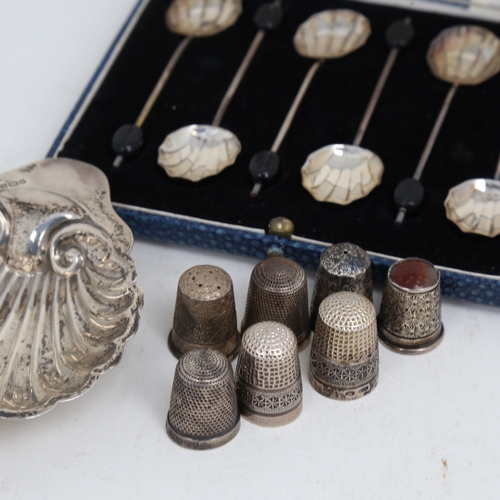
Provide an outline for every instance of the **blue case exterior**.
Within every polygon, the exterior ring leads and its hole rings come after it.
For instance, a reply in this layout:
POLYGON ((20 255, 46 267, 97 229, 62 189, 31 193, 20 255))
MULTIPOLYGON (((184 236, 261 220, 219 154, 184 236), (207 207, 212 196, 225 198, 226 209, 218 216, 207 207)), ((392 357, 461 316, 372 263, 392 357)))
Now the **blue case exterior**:
MULTIPOLYGON (((209 222, 176 217, 166 213, 153 213, 149 211, 115 205, 115 209, 120 216, 131 228, 135 236, 149 239, 158 240, 233 254, 245 255, 259 259, 266 258, 269 249, 278 247, 284 254, 306 268, 317 269, 321 252, 328 246, 302 240, 290 240, 250 230, 241 229, 209 222)), ((442 294, 459 299, 500 307, 500 278, 469 274, 460 271, 440 268, 442 294)), ((388 269, 397 259, 378 255, 368 252, 371 257, 373 280, 382 284, 386 277, 388 269)))

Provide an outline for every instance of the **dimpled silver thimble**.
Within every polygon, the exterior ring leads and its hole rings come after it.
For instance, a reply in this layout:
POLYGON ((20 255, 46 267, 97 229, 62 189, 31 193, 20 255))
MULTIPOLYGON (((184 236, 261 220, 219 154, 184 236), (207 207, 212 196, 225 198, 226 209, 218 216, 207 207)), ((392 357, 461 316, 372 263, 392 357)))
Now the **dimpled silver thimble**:
POLYGON ((274 321, 284 324, 292 330, 297 338, 299 350, 305 348, 309 339, 310 331, 308 308, 308 297, 306 276, 305 272, 299 264, 287 258, 277 255, 272 255, 256 265, 252 272, 249 285, 245 313, 241 328, 242 332, 246 331, 249 327, 262 321, 274 321))
POLYGON ((209 449, 218 447, 228 442, 238 433, 240 422, 233 371, 227 357, 218 351, 204 348, 192 350, 182 356, 179 360, 176 367, 166 425, 168 435, 178 444, 184 447, 194 449, 209 449))
POLYGON ((298 417, 302 408, 302 385, 296 337, 292 331, 284 325, 276 322, 265 321, 254 324, 244 332, 236 370, 236 383, 239 405, 241 414, 254 423, 264 426, 278 426, 288 424, 298 417))
POLYGON ((316 273, 310 311, 311 329, 314 330, 320 303, 331 293, 342 291, 349 291, 357 293, 366 297, 372 301, 372 287, 371 264, 369 256, 363 249, 356 245, 349 243, 340 243, 332 245, 324 250, 321 255, 319 265, 316 273))
POLYGON ((444 330, 441 319, 440 273, 430 262, 417 258, 409 258, 397 262, 389 269, 382 300, 380 312, 378 318, 379 338, 384 345, 397 352, 409 354, 417 354, 427 352, 436 347, 443 338, 444 330))
POLYGON ((376 312, 372 302, 364 296, 351 292, 338 292, 330 295, 322 301, 320 305, 311 349, 309 371, 309 379, 314 389, 321 394, 333 399, 346 400, 357 399, 370 393, 376 386, 378 382, 379 364, 376 312))
POLYGON ((236 356, 240 345, 240 335, 237 329, 235 305, 232 279, 222 268, 210 265, 199 265, 191 268, 184 272, 179 279, 175 309, 172 329, 169 336, 169 347, 177 358, 191 349, 206 347, 220 351, 231 360, 236 356))

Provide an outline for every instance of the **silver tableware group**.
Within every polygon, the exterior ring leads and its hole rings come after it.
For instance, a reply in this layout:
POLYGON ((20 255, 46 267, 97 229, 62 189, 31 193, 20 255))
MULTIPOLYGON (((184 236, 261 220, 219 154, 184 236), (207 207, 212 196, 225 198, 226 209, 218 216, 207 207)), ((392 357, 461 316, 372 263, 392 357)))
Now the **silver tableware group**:
MULTIPOLYGON (((379 340, 396 352, 412 354, 425 352, 437 346, 444 336, 441 315, 439 271, 429 262, 415 258, 398 261, 390 268, 378 319, 372 300, 372 283, 370 259, 364 250, 350 243, 340 243, 326 248, 322 254, 316 276, 311 309, 312 322, 307 311, 307 289, 304 271, 298 264, 278 254, 272 254, 255 266, 250 279, 241 340, 237 331, 231 279, 223 270, 212 266, 195 266, 184 273, 180 279, 172 332, 169 339, 170 348, 177 356, 183 354, 176 370, 166 428, 174 441, 189 448, 211 448, 222 445, 237 434, 235 411, 254 424, 271 427, 285 425, 294 421, 302 411, 302 381, 298 354, 300 346, 307 343, 312 329, 314 333, 309 359, 309 381, 318 393, 331 399, 354 400, 370 394, 377 387, 379 376, 379 340), (223 353, 233 357, 238 353, 233 394, 228 395, 230 385, 221 385, 220 364, 207 359, 226 359, 223 353), (220 412, 218 421, 226 423, 224 429, 212 429, 213 412, 220 412), (235 339, 229 354, 221 338, 235 339), (181 384, 182 375, 189 380, 192 388, 188 391, 181 384), (204 378, 199 375, 194 362, 204 365, 204 378), (212 403, 219 400, 212 391, 220 391, 220 404, 212 403), (195 374, 188 377, 188 367, 195 374), (229 399, 238 403, 228 404, 229 399)), ((233 378, 227 363, 226 377, 233 378)))

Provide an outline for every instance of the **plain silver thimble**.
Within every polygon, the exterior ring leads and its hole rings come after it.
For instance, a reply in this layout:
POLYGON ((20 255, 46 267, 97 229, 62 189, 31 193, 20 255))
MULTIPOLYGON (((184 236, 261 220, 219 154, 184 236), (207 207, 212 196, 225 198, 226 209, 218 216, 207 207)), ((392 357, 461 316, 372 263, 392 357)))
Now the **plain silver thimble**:
POLYGON ((306 274, 302 267, 290 259, 277 255, 272 255, 257 264, 252 272, 249 285, 245 313, 241 328, 242 332, 246 331, 250 326, 263 321, 274 321, 284 324, 292 330, 297 338, 299 350, 303 349, 307 344, 310 334, 310 329, 308 309, 308 298, 306 274))
POLYGON ((332 245, 324 250, 321 255, 319 265, 316 273, 310 311, 311 329, 314 330, 319 307, 320 303, 329 295, 334 292, 347 291, 355 292, 372 300, 372 287, 371 264, 369 256, 363 249, 356 245, 349 243, 340 243, 332 245))
POLYGON ((206 347, 220 351, 231 360, 236 356, 240 345, 240 336, 237 327, 234 295, 232 281, 229 275, 221 268, 210 265, 199 265, 189 269, 182 274, 179 280, 172 329, 169 336, 169 347, 177 358, 191 349, 206 347))
POLYGON ((379 336, 382 343, 390 349, 400 353, 415 354, 427 352, 436 347, 443 338, 444 330, 441 318, 440 272, 430 262, 417 258, 409 258, 394 263, 389 269, 384 291, 378 320, 379 336))
POLYGON ((194 449, 209 449, 218 447, 230 441, 238 432, 240 423, 233 371, 228 359, 221 352, 210 349, 204 348, 190 351, 182 356, 179 360, 176 367, 166 425, 168 435, 178 444, 184 447, 194 449))
POLYGON ((236 381, 238 400, 241 414, 254 423, 264 426, 280 426, 291 422, 299 416, 302 408, 302 385, 296 337, 292 331, 284 325, 276 322, 265 321, 253 325, 244 332, 236 370, 236 381))
POLYGON ((376 315, 375 309, 371 301, 364 296, 351 292, 336 292, 324 299, 320 305, 310 354, 309 377, 313 388, 319 393, 332 399, 349 400, 357 399, 370 393, 377 386, 379 369, 379 360, 376 315))

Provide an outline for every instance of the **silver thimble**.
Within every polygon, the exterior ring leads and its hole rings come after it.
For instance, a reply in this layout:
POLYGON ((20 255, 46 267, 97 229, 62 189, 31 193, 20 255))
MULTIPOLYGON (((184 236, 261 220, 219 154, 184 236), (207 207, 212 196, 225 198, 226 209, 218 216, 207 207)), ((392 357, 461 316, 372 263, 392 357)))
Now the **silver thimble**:
POLYGON ((231 360, 236 356, 240 345, 240 335, 237 329, 235 305, 232 280, 228 274, 221 268, 209 265, 200 265, 191 268, 184 272, 179 279, 173 323, 173 327, 169 336, 169 347, 177 358, 191 349, 206 347, 220 351, 231 360))
POLYGON ((316 273, 310 311, 311 329, 314 330, 320 303, 331 293, 342 291, 349 291, 357 293, 366 297, 372 301, 372 287, 371 264, 368 254, 362 249, 356 245, 349 243, 340 243, 332 245, 324 250, 321 255, 319 265, 316 273))
POLYGON ((167 432, 171 439, 183 447, 194 449, 209 449, 218 447, 230 441, 238 432, 240 423, 233 371, 227 357, 215 350, 204 348, 190 351, 182 356, 178 362, 176 367, 166 425, 167 432))
POLYGON ((238 399, 241 414, 254 423, 264 426, 280 426, 291 422, 299 416, 302 408, 302 385, 296 337, 292 331, 284 325, 276 322, 264 321, 251 326, 244 332, 236 372, 236 383, 238 399))
POLYGON ((409 258, 397 262, 390 267, 384 290, 378 321, 379 336, 382 343, 392 350, 402 353, 415 354, 427 352, 436 347, 443 337, 444 331, 441 319, 440 273, 430 262, 417 258, 409 258))
POLYGON ((287 258, 276 255, 272 255, 256 265, 252 272, 249 285, 245 313, 241 328, 243 333, 251 326, 262 321, 274 321, 284 324, 292 330, 297 338, 299 350, 303 349, 307 344, 310 334, 306 273, 299 264, 287 258))
POLYGON ((376 386, 378 382, 379 364, 376 312, 372 302, 364 296, 351 292, 338 292, 330 295, 320 303, 310 356, 309 379, 314 389, 321 394, 333 399, 348 400, 357 399, 370 393, 376 386))

